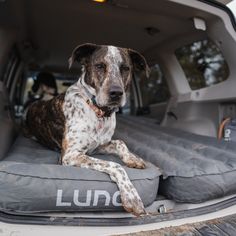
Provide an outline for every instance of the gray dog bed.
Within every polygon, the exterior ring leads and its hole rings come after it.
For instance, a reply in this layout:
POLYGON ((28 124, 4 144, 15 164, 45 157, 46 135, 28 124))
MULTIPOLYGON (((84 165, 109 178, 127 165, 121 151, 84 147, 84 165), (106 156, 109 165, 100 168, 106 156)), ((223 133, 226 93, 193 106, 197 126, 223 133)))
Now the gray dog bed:
POLYGON ((236 193, 236 143, 220 141, 214 138, 192 134, 178 130, 160 127, 154 120, 145 118, 124 116, 118 118, 117 127, 115 137, 124 140, 131 150, 162 169, 163 175, 159 187, 159 193, 169 198, 179 202, 197 203, 231 194, 236 193))
MULTIPOLYGON (((49 150, 33 140, 19 136, 10 151, 8 155, 4 160, 0 162, 0 208, 5 211, 11 211, 23 213, 61 211, 106 211, 110 210, 115 211, 119 211, 123 209, 121 205, 119 192, 116 183, 112 181, 107 174, 92 170, 80 168, 57 165, 60 154, 56 152, 49 150)), ((148 163, 147 168, 142 170, 135 169, 124 167, 128 175, 138 192, 145 206, 151 205, 156 198, 158 188, 160 172, 154 165, 148 163)), ((111 156, 97 156, 97 157, 118 162, 120 158, 111 156)))

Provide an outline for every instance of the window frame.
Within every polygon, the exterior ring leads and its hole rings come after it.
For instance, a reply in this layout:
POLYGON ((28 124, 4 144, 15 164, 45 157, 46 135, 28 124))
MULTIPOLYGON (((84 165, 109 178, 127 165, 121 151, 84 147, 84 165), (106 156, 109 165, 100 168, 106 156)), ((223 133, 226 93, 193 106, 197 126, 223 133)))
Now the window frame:
POLYGON ((190 90, 190 91, 194 92, 199 90, 208 88, 222 83, 229 79, 230 75, 230 68, 226 59, 221 49, 214 40, 210 39, 212 38, 207 37, 207 38, 198 39, 191 42, 188 42, 187 44, 179 46, 179 47, 174 50, 174 55, 179 65, 182 70, 186 80, 189 86, 190 90), (205 72, 202 73, 202 77, 204 78, 204 82, 205 82, 206 85, 207 86, 194 88, 194 87, 191 82, 187 75, 185 68, 182 65, 180 61, 181 60, 177 55, 177 51, 180 50, 185 47, 189 47, 193 46, 194 43, 202 42, 206 40, 215 46, 219 52, 222 57, 223 61, 224 59, 224 64, 227 68, 227 76, 221 81, 220 81, 207 85, 205 76, 204 75, 205 72))

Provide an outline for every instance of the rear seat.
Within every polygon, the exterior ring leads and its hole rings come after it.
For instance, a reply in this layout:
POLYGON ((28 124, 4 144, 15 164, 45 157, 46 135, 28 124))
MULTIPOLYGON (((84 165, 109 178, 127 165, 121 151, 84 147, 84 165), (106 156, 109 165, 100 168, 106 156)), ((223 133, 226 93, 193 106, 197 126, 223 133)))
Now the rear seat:
POLYGON ((178 202, 197 203, 231 194, 236 194, 236 143, 231 142, 219 141, 215 138, 192 134, 178 130, 162 127, 156 124, 154 120, 140 117, 120 116, 118 118, 115 138, 123 139, 131 150, 160 168, 162 172, 162 177, 160 181, 159 193, 178 202))

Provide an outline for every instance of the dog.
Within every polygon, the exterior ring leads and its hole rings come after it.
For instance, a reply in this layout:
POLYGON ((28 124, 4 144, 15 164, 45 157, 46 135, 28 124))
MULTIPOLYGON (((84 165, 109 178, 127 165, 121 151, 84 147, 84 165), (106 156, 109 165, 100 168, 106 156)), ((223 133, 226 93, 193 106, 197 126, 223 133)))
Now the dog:
POLYGON ((126 103, 126 94, 129 87, 134 70, 140 70, 145 72, 148 77, 149 68, 144 57, 136 51, 129 49, 111 46, 91 44, 87 43, 79 46, 74 49, 69 60, 69 69, 76 60, 81 65, 82 71, 81 75, 76 83, 69 87, 65 94, 61 94, 48 101, 38 101, 34 103, 29 107, 26 118, 26 124, 31 133, 38 141, 52 149, 57 149, 61 150, 61 165, 74 166, 83 168, 87 168, 107 173, 110 177, 117 185, 120 191, 122 205, 126 211, 138 216, 146 213, 143 203, 137 191, 129 179, 127 174, 120 164, 114 162, 102 160, 89 156, 96 153, 103 154, 116 154, 128 167, 135 168, 145 168, 145 162, 139 157, 130 152, 124 142, 120 140, 112 140, 116 124, 115 112, 126 103))

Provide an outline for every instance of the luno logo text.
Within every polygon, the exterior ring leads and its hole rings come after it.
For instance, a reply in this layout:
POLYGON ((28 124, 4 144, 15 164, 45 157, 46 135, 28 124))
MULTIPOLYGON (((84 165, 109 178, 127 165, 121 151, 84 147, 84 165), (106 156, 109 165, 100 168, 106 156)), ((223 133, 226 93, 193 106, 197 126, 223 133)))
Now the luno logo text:
POLYGON ((62 189, 58 189, 57 191, 56 206, 65 207, 69 207, 73 205, 71 204, 82 207, 95 206, 101 205, 101 201, 106 206, 112 205, 115 206, 122 206, 121 202, 120 201, 120 191, 117 191, 112 195, 108 192, 104 190, 89 190, 88 189, 84 200, 84 197, 83 195, 83 200, 82 202, 80 195, 80 190, 74 190, 73 195, 71 201, 64 201, 65 197, 62 189), (99 198, 100 200, 100 204, 98 204, 99 202, 99 198))

